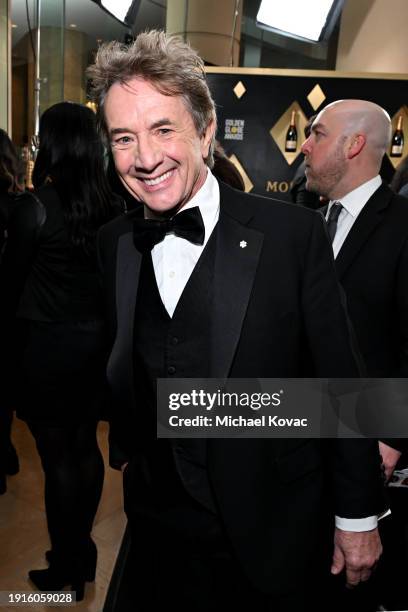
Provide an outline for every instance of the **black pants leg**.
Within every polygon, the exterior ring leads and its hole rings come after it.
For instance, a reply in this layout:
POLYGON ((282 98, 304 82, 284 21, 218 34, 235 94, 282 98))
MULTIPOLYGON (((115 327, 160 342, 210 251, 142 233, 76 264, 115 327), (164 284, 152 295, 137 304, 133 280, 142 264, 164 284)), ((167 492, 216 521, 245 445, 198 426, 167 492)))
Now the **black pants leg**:
POLYGON ((3 404, 0 407, 0 471, 6 471, 4 466, 6 453, 12 445, 11 438, 11 428, 13 415, 13 411, 7 408, 3 404))
POLYGON ((6 493, 7 485, 6 475, 13 475, 19 472, 19 463, 17 453, 13 445, 11 438, 11 429, 13 414, 12 410, 8 410, 9 403, 4 398, 1 400, 0 411, 0 494, 6 493))
POLYGON ((83 559, 89 542, 90 534, 102 491, 104 468, 103 460, 96 439, 96 423, 79 424, 64 426, 57 426, 30 422, 29 427, 35 439, 45 475, 45 502, 48 528, 55 562, 62 565, 78 563, 83 559))
MULTIPOLYGON (((207 524, 208 530, 193 538, 183 536, 182 530, 175 533, 170 526, 153 522, 142 516, 134 516, 127 527, 103 612, 149 612, 153 609, 164 610, 176 608, 179 612, 226 612, 231 610, 237 612, 325 612, 332 610, 332 601, 325 596, 325 589, 319 581, 293 584, 291 592, 284 594, 268 594, 260 592, 250 583, 241 566, 216 523, 213 529, 207 524)), ((273 576, 271 576, 271 587, 280 585, 273 585, 273 576)), ((201 517, 197 514, 198 523, 201 517)))

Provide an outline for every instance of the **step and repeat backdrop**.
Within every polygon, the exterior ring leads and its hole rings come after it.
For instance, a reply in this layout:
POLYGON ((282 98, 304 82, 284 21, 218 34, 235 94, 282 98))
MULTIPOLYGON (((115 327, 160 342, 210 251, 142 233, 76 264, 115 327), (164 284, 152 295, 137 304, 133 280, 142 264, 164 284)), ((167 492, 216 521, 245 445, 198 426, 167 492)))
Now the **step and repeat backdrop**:
POLYGON ((207 68, 208 81, 217 106, 218 124, 217 138, 225 150, 226 154, 237 167, 244 179, 246 191, 290 201, 289 191, 292 179, 303 158, 300 148, 304 138, 304 128, 308 119, 333 101, 346 98, 368 99, 384 107, 391 116, 393 125, 393 142, 384 161, 382 171, 384 178, 389 180, 398 164, 408 152, 408 79, 400 75, 368 75, 325 71, 222 68, 207 68))

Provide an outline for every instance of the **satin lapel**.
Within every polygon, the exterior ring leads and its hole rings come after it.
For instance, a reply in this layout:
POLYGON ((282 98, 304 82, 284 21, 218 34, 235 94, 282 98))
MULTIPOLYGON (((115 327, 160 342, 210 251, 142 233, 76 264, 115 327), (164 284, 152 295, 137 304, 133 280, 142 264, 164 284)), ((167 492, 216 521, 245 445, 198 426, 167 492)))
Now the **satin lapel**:
POLYGON ((393 195, 391 191, 384 183, 373 195, 368 201, 359 215, 352 227, 336 258, 336 267, 340 281, 349 267, 358 255, 361 249, 364 245, 383 218, 384 211, 387 207, 393 195))
POLYGON ((134 397, 133 381, 134 377, 133 366, 133 348, 134 322, 136 301, 142 256, 135 248, 133 242, 133 234, 130 232, 121 236, 118 243, 116 277, 117 333, 109 361, 108 369, 114 372, 112 383, 116 388, 116 393, 120 395, 126 403, 134 397))
POLYGON ((236 218, 234 214, 226 214, 222 206, 218 226, 214 279, 213 311, 211 339, 212 344, 210 369, 211 377, 224 379, 228 376, 240 336, 252 289, 263 241, 263 234, 256 230, 249 228, 236 218))

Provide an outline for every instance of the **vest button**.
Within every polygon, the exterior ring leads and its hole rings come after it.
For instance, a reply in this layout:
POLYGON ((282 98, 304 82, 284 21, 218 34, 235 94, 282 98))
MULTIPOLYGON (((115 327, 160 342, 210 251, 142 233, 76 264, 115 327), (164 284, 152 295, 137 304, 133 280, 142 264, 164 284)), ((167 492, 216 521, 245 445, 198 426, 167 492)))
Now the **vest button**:
POLYGON ((173 345, 177 345, 179 341, 177 337, 172 337, 172 341, 171 339, 173 345))
POLYGON ((171 375, 175 374, 176 370, 177 369, 173 366, 169 366, 167 372, 171 375))

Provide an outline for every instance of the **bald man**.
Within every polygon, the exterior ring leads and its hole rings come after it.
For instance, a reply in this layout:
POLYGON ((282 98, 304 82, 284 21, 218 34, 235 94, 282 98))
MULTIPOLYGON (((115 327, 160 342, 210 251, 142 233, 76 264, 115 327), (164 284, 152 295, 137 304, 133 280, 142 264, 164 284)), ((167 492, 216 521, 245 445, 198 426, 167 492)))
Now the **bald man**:
MULTIPOLYGON (((346 293, 349 312, 363 357, 370 377, 408 377, 408 208, 406 199, 393 193, 380 179, 379 172, 383 156, 388 149, 391 137, 391 121, 385 110, 374 103, 362 100, 342 100, 330 104, 321 111, 313 123, 311 134, 302 147, 305 158, 307 188, 315 191, 329 200, 325 213, 332 242, 339 279, 346 293)), ((394 439, 379 443, 387 477, 390 477, 402 450, 406 449, 406 439, 394 439)))

